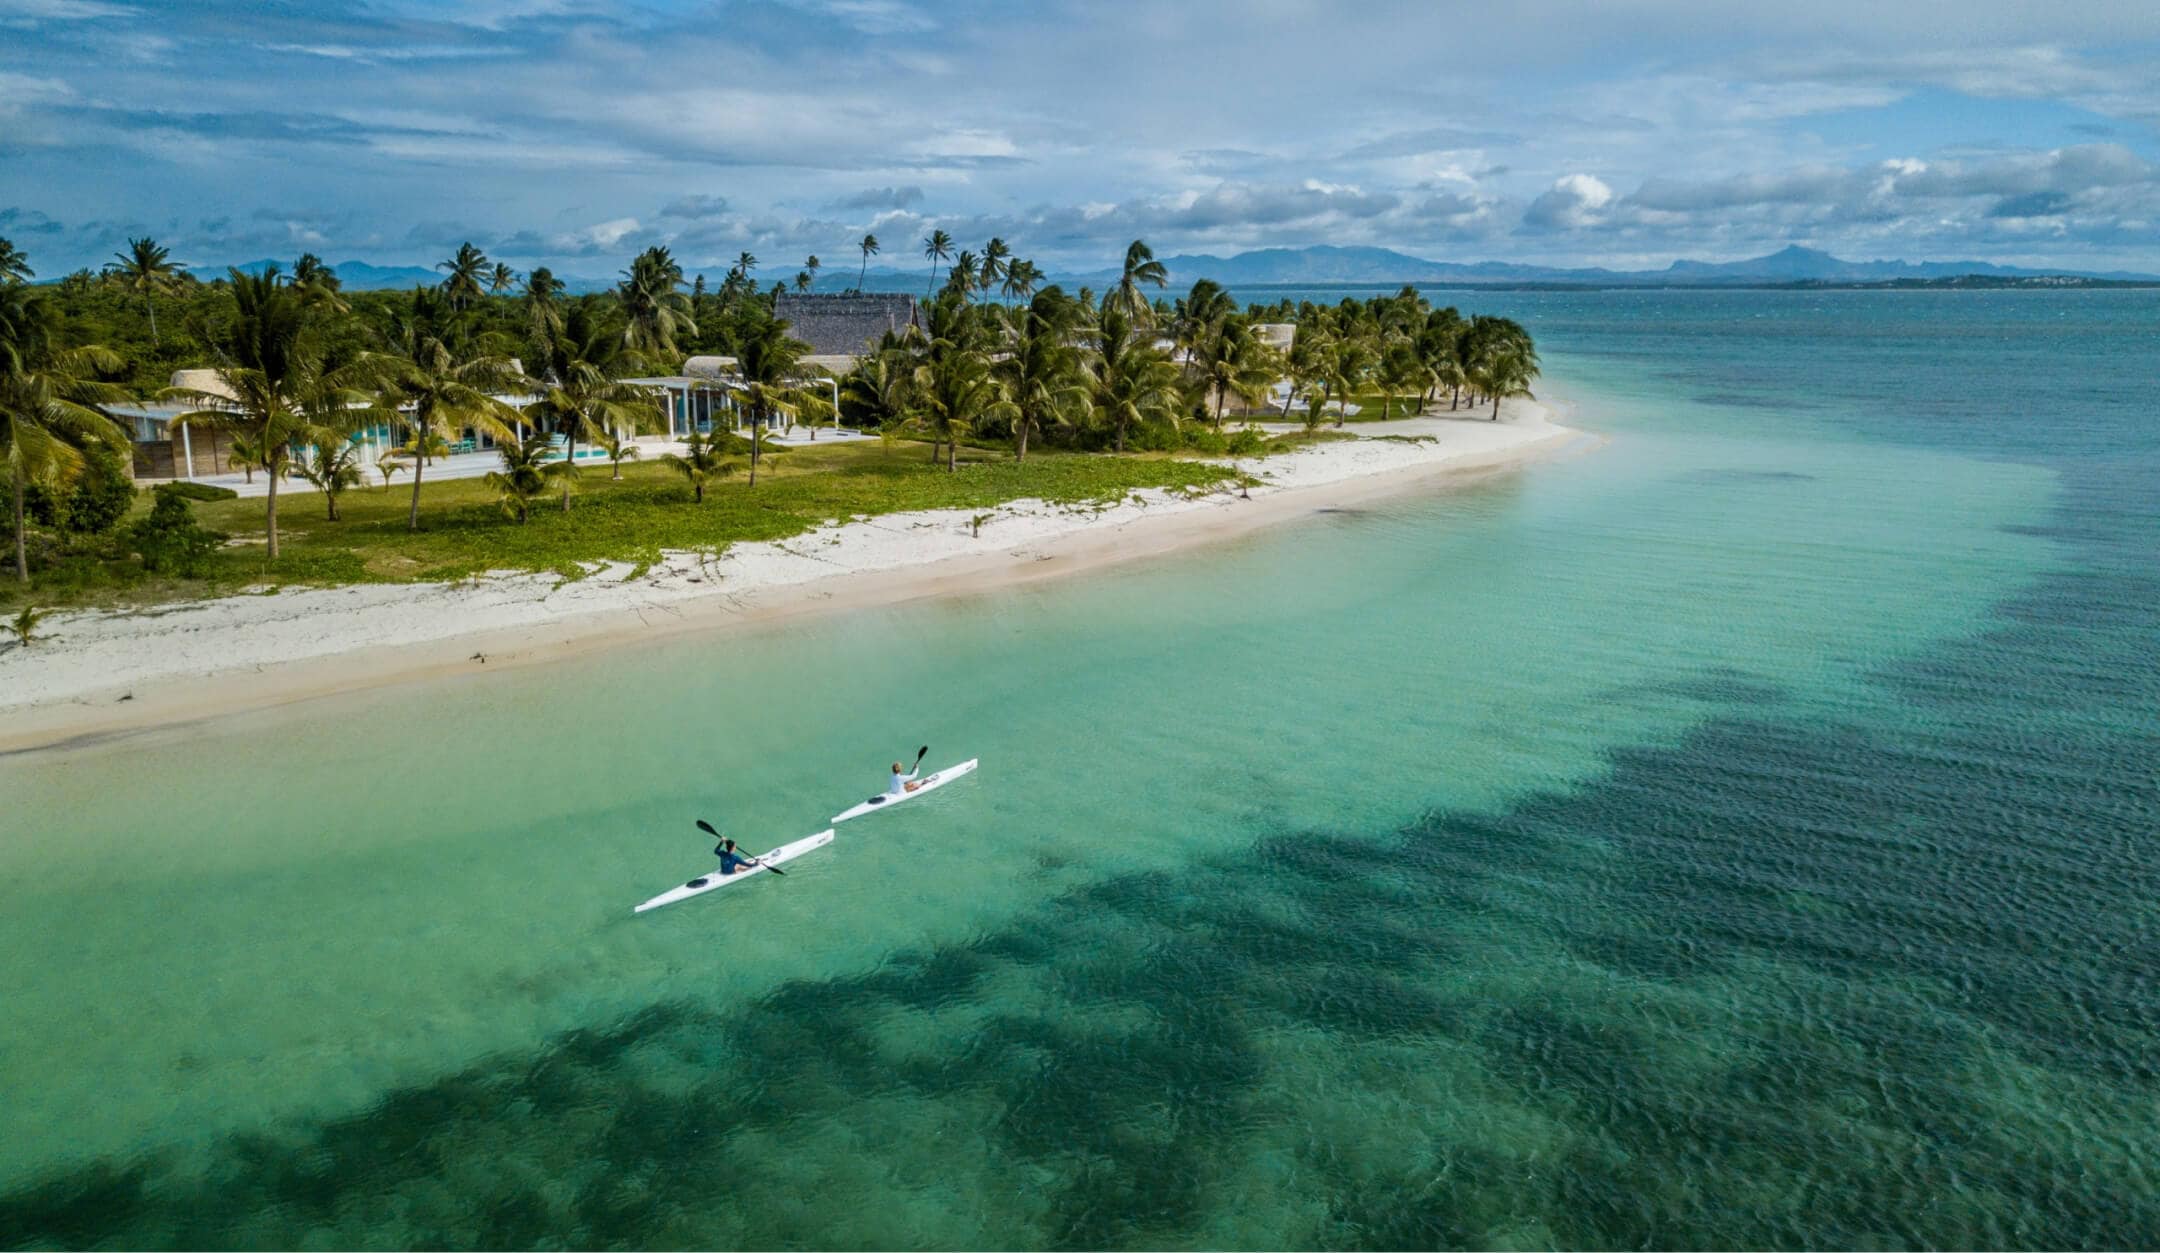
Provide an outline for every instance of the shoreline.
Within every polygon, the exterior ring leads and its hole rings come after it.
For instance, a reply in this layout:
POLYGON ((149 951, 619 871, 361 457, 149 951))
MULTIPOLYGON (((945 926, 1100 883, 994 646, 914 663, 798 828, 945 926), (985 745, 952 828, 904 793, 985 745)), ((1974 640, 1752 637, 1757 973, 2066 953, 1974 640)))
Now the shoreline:
POLYGON ((899 513, 829 525, 786 540, 735 545, 717 555, 675 551, 633 581, 628 563, 603 565, 577 580, 520 572, 458 584, 361 584, 53 616, 39 644, 0 652, 0 755, 68 749, 244 712, 479 670, 544 663, 610 645, 628 646, 721 629, 991 590, 1077 574, 1247 534, 1316 510, 1395 496, 1435 482, 1451 487, 1502 473, 1594 436, 1555 422, 1541 402, 1519 402, 1512 417, 1498 424, 1467 416, 1391 420, 1382 432, 1293 452, 1243 466, 1258 479, 1249 500, 1224 491, 1189 498, 1151 490, 1106 507, 1071 507, 1024 499, 997 506, 976 538, 965 509, 899 513), (1387 440, 1404 434, 1437 436, 1434 444, 1387 440))

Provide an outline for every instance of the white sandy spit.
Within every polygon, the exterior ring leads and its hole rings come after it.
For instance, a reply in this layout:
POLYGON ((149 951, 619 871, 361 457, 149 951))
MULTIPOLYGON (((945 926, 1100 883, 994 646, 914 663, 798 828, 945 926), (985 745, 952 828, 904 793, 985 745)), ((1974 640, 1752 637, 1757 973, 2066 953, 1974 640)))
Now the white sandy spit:
POLYGON ((1190 498, 1152 489, 1110 506, 1061 506, 1030 499, 998 506, 974 535, 969 510, 900 513, 833 524, 781 542, 736 544, 720 554, 678 552, 633 578, 628 564, 605 565, 576 580, 518 572, 455 584, 385 584, 279 591, 152 607, 56 614, 43 622, 35 645, 0 650, 0 748, 22 748, 409 678, 469 665, 523 661, 629 634, 650 635, 807 609, 885 602, 1074 570, 1243 530, 1359 494, 1407 489, 1435 472, 1503 467, 1564 443, 1573 433, 1536 404, 1516 401, 1504 422, 1440 417, 1349 428, 1363 437, 1242 464, 1260 483, 1245 502, 1232 491, 1190 498))

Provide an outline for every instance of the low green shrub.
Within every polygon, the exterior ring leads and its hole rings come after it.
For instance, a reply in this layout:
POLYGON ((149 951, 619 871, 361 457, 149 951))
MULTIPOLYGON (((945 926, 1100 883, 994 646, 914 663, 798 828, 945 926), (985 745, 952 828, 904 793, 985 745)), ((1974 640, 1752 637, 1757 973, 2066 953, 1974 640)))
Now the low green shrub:
POLYGON ((177 481, 161 485, 157 490, 162 493, 169 493, 188 500, 202 502, 211 502, 238 499, 238 493, 231 489, 215 485, 188 481, 177 481))
POLYGON ((157 490, 151 513, 128 526, 125 537, 129 548, 141 556, 146 571, 192 576, 226 536, 199 526, 194 520, 186 499, 168 486, 157 490))

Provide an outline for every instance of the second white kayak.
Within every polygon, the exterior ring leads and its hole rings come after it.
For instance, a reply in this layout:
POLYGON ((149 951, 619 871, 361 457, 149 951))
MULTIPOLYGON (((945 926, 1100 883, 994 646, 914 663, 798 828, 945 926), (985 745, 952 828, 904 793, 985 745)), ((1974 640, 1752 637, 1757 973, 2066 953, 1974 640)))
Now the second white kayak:
POLYGON ((698 877, 636 906, 633 912, 640 913, 695 896, 747 879, 773 865, 783 864, 832 842, 836 835, 832 828, 779 847, 757 858, 754 863, 725 876, 715 872, 698 877))
POLYGON ((830 819, 835 824, 868 814, 914 798, 974 771, 979 763, 979 759, 969 759, 922 778, 913 790, 897 794, 886 793, 874 796, 830 819))

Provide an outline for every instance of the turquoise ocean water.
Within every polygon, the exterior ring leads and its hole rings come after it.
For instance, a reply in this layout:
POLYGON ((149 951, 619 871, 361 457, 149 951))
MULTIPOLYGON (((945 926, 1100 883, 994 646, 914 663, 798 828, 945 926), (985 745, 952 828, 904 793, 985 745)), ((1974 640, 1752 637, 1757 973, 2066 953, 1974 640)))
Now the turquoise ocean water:
POLYGON ((311 703, 83 749, 0 758, 1 1244, 9 1246, 2148 1246, 2160 1239, 2160 418, 2160 298, 2151 293, 1433 293, 1528 323, 1544 347, 1549 383, 1609 445, 1455 491, 1310 516, 1254 537, 1094 576, 311 703), (709 864, 698 815, 762 848, 816 830, 923 740, 935 765, 980 754, 978 776, 859 824, 779 878, 632 919, 629 906, 709 864))

